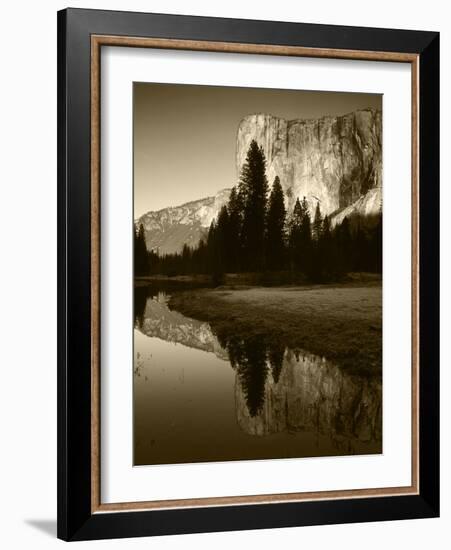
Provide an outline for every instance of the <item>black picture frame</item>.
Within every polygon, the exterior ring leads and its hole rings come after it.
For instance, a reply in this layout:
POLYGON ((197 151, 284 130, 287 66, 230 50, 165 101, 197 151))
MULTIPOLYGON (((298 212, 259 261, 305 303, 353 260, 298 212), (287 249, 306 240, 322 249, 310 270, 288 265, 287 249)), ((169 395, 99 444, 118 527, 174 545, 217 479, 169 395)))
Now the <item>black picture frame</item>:
POLYGON ((219 531, 435 517, 439 516, 439 33, 430 32, 198 17, 79 9, 68 9, 58 12, 58 537, 65 540, 79 540, 219 531), (105 35, 290 46, 344 50, 409 53, 419 55, 419 134, 419 442, 419 495, 409 495, 209 507, 92 513, 91 502, 91 239, 91 120, 90 116, 91 35, 105 35))

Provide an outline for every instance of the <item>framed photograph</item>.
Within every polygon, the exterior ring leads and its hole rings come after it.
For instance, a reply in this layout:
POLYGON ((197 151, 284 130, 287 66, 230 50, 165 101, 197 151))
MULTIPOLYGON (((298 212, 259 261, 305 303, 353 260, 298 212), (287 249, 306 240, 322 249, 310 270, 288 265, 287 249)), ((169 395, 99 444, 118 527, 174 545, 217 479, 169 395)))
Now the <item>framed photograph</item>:
POLYGON ((439 236, 439 34, 430 32, 71 9, 58 12, 58 186, 59 198, 58 537, 75 540, 433 517, 439 515, 439 236))

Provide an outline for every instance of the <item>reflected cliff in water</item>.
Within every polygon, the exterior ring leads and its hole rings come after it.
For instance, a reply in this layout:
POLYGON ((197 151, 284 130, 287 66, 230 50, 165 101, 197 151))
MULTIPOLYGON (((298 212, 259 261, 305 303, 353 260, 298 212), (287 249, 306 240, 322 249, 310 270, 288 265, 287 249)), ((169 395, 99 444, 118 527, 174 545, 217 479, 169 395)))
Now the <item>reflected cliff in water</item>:
POLYGON ((299 350, 292 350, 283 342, 271 345, 265 339, 224 333, 207 323, 189 318, 167 306, 171 290, 147 287, 135 289, 135 460, 135 464, 148 464, 247 459, 382 453, 382 388, 380 379, 351 375, 322 358, 299 350))
POLYGON ((189 318, 180 313, 168 308, 169 294, 165 291, 152 292, 148 296, 145 289, 140 288, 135 294, 135 326, 145 335, 170 342, 182 344, 188 347, 214 353, 218 356, 227 359, 227 353, 221 346, 217 338, 213 333, 209 324, 189 318))
POLYGON ((236 384, 236 403, 237 417, 240 427, 250 435, 265 435, 281 431, 294 432, 306 430, 328 435, 337 439, 343 438, 356 439, 360 441, 381 441, 382 404, 381 399, 381 384, 377 381, 360 377, 345 375, 339 368, 316 356, 286 350, 281 365, 281 371, 277 382, 274 376, 267 377, 258 397, 259 410, 255 411, 255 400, 249 400, 249 390, 245 383, 236 384))

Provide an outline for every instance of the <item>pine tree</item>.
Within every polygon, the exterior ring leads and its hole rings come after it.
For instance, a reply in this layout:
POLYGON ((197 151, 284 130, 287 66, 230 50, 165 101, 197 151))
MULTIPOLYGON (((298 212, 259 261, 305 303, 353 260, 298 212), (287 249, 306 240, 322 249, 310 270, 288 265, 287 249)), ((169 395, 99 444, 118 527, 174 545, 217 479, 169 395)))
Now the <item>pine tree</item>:
POLYGON ((241 239, 243 250, 243 262, 249 270, 261 271, 265 264, 265 228, 268 185, 265 170, 267 166, 263 149, 252 139, 241 173, 239 185, 239 196, 243 203, 243 218, 241 234, 241 239))
POLYGON ((297 199, 294 206, 291 218, 289 224, 290 231, 290 235, 294 232, 295 234, 296 230, 296 229, 300 229, 302 223, 303 217, 303 210, 298 197, 297 199))
POLYGON ((319 202, 318 200, 316 207, 315 213, 312 230, 312 234, 313 240, 318 241, 320 240, 322 232, 323 226, 323 222, 320 207, 319 202))
POLYGON ((318 200, 316 207, 314 219, 312 227, 312 241, 310 261, 309 272, 309 277, 315 281, 321 281, 323 277, 324 265, 325 260, 322 247, 323 223, 319 202, 318 200))
POLYGON ((310 244, 311 240, 311 222, 308 204, 305 196, 304 195, 301 205, 301 214, 302 218, 301 225, 301 229, 303 244, 310 244))
POLYGON ((307 274, 311 273, 312 263, 312 245, 311 222, 307 200, 304 195, 301 205, 301 210, 302 220, 300 228, 300 239, 299 246, 301 254, 299 259, 301 271, 307 274))
POLYGON ((147 248, 145 238, 145 233, 143 224, 140 224, 139 227, 135 227, 134 236, 134 267, 135 275, 147 275, 149 268, 149 261, 147 248))
POLYGON ((305 196, 301 202, 297 199, 295 204, 290 222, 290 230, 289 245, 292 267, 297 270, 301 270, 305 273, 309 273, 311 258, 311 226, 308 205, 305 196))
POLYGON ((267 260, 267 264, 270 269, 279 270, 283 269, 285 261, 285 228, 286 212, 283 191, 281 186, 279 177, 277 175, 274 180, 272 189, 269 200, 267 219, 267 243, 266 248, 267 260))
POLYGON ((358 219, 352 235, 351 233, 352 241, 352 251, 351 264, 350 268, 354 271, 368 271, 370 262, 369 257, 370 244, 368 240, 366 230, 362 225, 360 219, 358 219))
POLYGON ((323 226, 322 235, 325 242, 329 241, 331 237, 330 221, 327 215, 324 217, 323 224, 322 228, 323 226))
POLYGON ((337 260, 338 276, 341 276, 349 271, 351 266, 352 248, 352 240, 349 221, 347 217, 345 217, 340 225, 336 229, 335 233, 337 252, 337 260))
POLYGON ((197 273, 207 273, 207 265, 206 261, 207 251, 207 246, 206 241, 204 237, 202 237, 199 242, 197 247, 193 252, 193 261, 194 271, 197 273))
POLYGON ((228 244, 229 252, 229 267, 230 271, 234 272, 240 269, 242 258, 241 243, 240 239, 243 215, 243 204, 237 191, 236 187, 233 187, 231 191, 228 203, 229 223, 229 240, 228 244))
POLYGON ((227 271, 230 256, 229 241, 229 213, 226 205, 223 205, 220 211, 217 219, 216 228, 215 247, 216 245, 216 272, 221 274, 227 271))
POLYGON ((181 258, 181 270, 183 274, 190 274, 192 271, 192 267, 191 263, 192 257, 192 251, 190 247, 185 243, 183 246, 181 258))
POLYGON ((322 234, 319 243, 319 253, 322 259, 322 268, 321 279, 325 281, 329 280, 333 277, 334 265, 334 256, 332 236, 330 225, 330 222, 327 214, 324 218, 322 228, 322 234))
POLYGON ((207 238, 207 246, 206 244, 207 252, 207 256, 206 260, 207 270, 210 274, 214 273, 216 266, 216 224, 214 218, 210 225, 207 238))
POLYGON ((299 266, 299 256, 300 252, 299 248, 300 238, 300 234, 302 222, 302 209, 301 204, 298 197, 295 203, 291 217, 289 221, 289 236, 288 243, 290 260, 291 268, 296 270, 299 266))

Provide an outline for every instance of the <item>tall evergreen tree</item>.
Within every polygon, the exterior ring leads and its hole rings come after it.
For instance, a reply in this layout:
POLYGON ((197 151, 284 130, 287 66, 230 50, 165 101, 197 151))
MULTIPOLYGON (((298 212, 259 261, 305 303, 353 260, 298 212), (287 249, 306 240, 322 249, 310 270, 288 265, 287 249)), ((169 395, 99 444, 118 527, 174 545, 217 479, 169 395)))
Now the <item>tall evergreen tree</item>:
POLYGON ((314 219, 312 226, 312 241, 310 263, 308 274, 311 279, 315 281, 321 281, 323 277, 324 265, 324 261, 322 241, 323 229, 323 221, 320 208, 319 201, 318 201, 316 206, 314 219))
POLYGON ((216 235, 215 239, 216 253, 216 268, 218 273, 223 273, 227 271, 230 257, 231 257, 231 251, 229 246, 230 238, 230 227, 228 210, 226 205, 223 205, 218 215, 216 226, 216 235))
POLYGON ((359 218, 351 236, 353 242, 352 247, 351 265, 350 268, 354 271, 368 271, 370 260, 369 258, 370 248, 366 230, 362 226, 361 221, 359 218))
POLYGON ((241 242, 240 238, 242 225, 243 213, 243 204, 237 191, 236 187, 233 187, 231 191, 228 203, 229 223, 229 240, 228 244, 229 250, 229 269, 234 272, 239 270, 242 262, 241 242))
POLYGON ((181 264, 181 272, 184 274, 188 274, 192 273, 193 269, 192 268, 192 251, 190 247, 185 243, 182 249, 181 264))
POLYGON ((252 139, 241 173, 239 185, 239 192, 240 198, 243 202, 243 218, 241 236, 243 251, 243 263, 247 269, 258 271, 263 269, 265 265, 265 229, 268 185, 266 175, 266 159, 262 148, 258 146, 256 141, 252 139))
POLYGON ((307 201, 304 196, 301 206, 303 215, 301 227, 301 247, 303 254, 301 261, 301 268, 305 273, 309 272, 311 264, 312 236, 311 231, 311 222, 309 210, 307 201))
POLYGON ((334 265, 334 254, 332 236, 330 224, 330 221, 327 215, 324 218, 322 228, 322 234, 319 243, 319 252, 321 256, 322 260, 322 271, 321 278, 326 281, 331 279, 333 277, 334 265))
POLYGON ((193 250, 193 264, 195 273, 207 273, 207 264, 206 260, 207 252, 207 245, 204 237, 200 239, 197 247, 193 250))
POLYGON ((289 243, 288 241, 291 269, 298 269, 300 265, 300 253, 301 228, 303 217, 302 208, 299 199, 297 197, 293 210, 289 223, 289 243))
POLYGON ((134 267, 135 275, 147 275, 149 267, 149 260, 147 248, 145 238, 145 233, 143 224, 140 224, 139 227, 135 227, 134 234, 134 267))
POLYGON ((304 195, 301 205, 301 214, 302 218, 301 227, 301 233, 302 237, 303 245, 311 245, 311 220, 309 210, 308 203, 304 195))
POLYGON ((206 263, 208 272, 211 274, 215 272, 217 268, 217 263, 216 240, 216 223, 214 219, 213 219, 210 225, 207 237, 207 244, 206 246, 207 250, 207 254, 206 263))
POLYGON ((283 191, 281 186, 279 177, 277 175, 274 180, 270 196, 267 217, 267 244, 266 248, 267 260, 267 264, 270 269, 277 270, 283 269, 285 262, 285 230, 286 212, 283 191))
POLYGON ((320 207, 319 201, 318 201, 316 206, 315 213, 312 230, 312 236, 315 241, 319 241, 321 237, 323 226, 323 222, 320 207))
POLYGON ((327 215, 324 217, 323 224, 322 235, 324 239, 326 242, 330 240, 331 236, 331 230, 329 217, 327 215))
POLYGON ((296 229, 300 229, 302 224, 303 216, 303 209, 299 200, 299 198, 297 198, 295 203, 289 224, 290 236, 293 232, 296 233, 296 229))
POLYGON ((340 225, 335 229, 335 236, 337 255, 337 265, 336 265, 339 277, 351 269, 351 263, 353 247, 352 246, 352 238, 349 221, 347 217, 345 217, 340 225))
POLYGON ((307 201, 304 195, 302 202, 297 199, 293 212, 291 223, 290 245, 291 253, 293 260, 293 264, 295 268, 307 274, 311 272, 311 250, 312 246, 311 229, 311 224, 309 210, 307 201))

